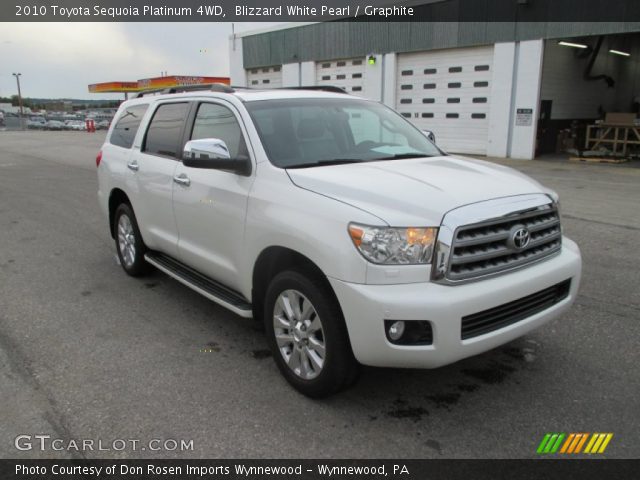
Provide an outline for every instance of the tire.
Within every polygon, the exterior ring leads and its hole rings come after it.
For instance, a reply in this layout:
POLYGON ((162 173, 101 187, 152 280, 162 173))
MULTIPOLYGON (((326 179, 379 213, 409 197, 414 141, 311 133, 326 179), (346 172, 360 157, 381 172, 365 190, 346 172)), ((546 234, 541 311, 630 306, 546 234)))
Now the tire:
POLYGON ((114 217, 114 226, 116 250, 121 266, 128 275, 136 277, 145 275, 151 270, 151 266, 144 259, 144 255, 147 249, 142 239, 134 213, 130 205, 126 204, 120 204, 116 210, 114 217))
POLYGON ((323 278, 313 272, 290 270, 278 274, 272 281, 267 289, 264 306, 264 320, 268 343, 278 368, 289 383, 301 393, 312 398, 322 398, 338 392, 348 387, 356 381, 359 371, 359 365, 353 356, 346 327, 342 313, 336 300, 323 278))

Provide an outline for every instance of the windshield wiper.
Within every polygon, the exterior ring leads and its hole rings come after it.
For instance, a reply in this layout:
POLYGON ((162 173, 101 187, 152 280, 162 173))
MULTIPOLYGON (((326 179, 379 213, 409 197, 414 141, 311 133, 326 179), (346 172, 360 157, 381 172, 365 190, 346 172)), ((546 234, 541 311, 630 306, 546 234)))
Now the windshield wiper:
POLYGON ((283 167, 287 169, 304 168, 322 166, 339 165, 343 164, 358 163, 364 161, 360 159, 346 158, 340 159, 339 157, 334 159, 330 159, 315 161, 315 162, 296 164, 283 167))
POLYGON ((365 159, 343 158, 338 158, 315 161, 315 162, 296 164, 283 167, 288 169, 307 168, 321 166, 339 165, 343 164, 358 163, 373 162, 389 160, 404 159, 418 158, 433 157, 434 155, 423 154, 419 153, 406 153, 402 154, 397 154, 385 157, 365 159))
POLYGON ((432 155, 417 153, 404 153, 402 154, 397 154, 385 157, 376 158, 373 160, 378 161, 390 160, 401 159, 424 158, 434 157, 432 155))

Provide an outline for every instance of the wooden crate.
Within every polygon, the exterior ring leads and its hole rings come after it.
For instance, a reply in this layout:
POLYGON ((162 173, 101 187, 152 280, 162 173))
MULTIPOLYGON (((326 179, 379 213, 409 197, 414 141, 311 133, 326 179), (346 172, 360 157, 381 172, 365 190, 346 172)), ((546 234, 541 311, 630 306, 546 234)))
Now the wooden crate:
POLYGON ((609 158, 587 157, 570 157, 569 160, 572 161, 577 161, 589 163, 604 163, 617 164, 624 163, 630 160, 626 158, 609 158))

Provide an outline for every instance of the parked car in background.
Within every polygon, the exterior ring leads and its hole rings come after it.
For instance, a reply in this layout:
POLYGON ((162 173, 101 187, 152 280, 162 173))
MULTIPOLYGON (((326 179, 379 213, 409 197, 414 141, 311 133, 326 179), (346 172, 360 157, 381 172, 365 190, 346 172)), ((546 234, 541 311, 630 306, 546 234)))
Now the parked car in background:
POLYGON ((56 120, 49 120, 46 124, 46 129, 49 130, 63 130, 64 128, 64 123, 60 121, 56 120))
POLYGON ((47 121, 42 117, 32 117, 27 120, 26 125, 28 129, 32 129, 41 130, 45 129, 47 125, 47 121))
POLYGON ((110 125, 110 121, 108 120, 103 120, 96 123, 96 129, 99 130, 106 130, 108 129, 110 125))
POLYGON ((0 113, 0 127, 4 126, 4 114, 1 110, 0 113))
POLYGON ((84 122, 79 120, 69 120, 65 121, 65 129, 68 130, 77 131, 81 131, 86 130, 86 126, 84 122))

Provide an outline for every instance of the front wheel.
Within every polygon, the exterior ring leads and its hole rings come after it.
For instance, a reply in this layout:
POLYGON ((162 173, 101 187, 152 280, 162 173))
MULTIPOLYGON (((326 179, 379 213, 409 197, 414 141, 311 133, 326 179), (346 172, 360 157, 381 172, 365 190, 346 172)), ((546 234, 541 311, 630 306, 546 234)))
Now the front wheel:
POLYGON ((265 300, 265 327, 270 347, 277 365, 289 383, 302 393, 310 397, 318 398, 330 395, 347 387, 356 380, 359 366, 352 353, 344 320, 337 302, 322 279, 316 275, 305 272, 293 271, 285 271, 275 277, 268 288, 265 300))

